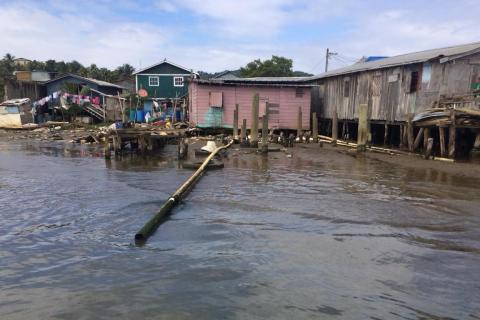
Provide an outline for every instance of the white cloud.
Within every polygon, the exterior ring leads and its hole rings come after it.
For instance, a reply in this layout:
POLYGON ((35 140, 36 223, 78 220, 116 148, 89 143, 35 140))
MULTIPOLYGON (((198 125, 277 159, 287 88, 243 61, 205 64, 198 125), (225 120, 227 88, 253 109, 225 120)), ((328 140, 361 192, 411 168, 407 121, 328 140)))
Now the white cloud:
POLYGON ((70 11, 57 15, 52 14, 48 11, 29 7, 27 11, 24 6, 12 6, 0 9, 0 31, 2 38, 0 45, 0 52, 10 52, 17 56, 22 56, 33 59, 42 60, 52 59, 69 61, 77 60, 86 65, 94 63, 99 66, 114 67, 128 62, 134 64, 143 58, 156 56, 173 32, 148 23, 115 22, 104 20, 93 15, 83 15, 75 14, 70 11))
MULTIPOLYGON (((52 58, 58 60, 77 60, 86 65, 94 63, 101 67, 115 67, 124 63, 146 66, 166 58, 196 70, 215 71, 237 68, 256 58, 266 59, 273 55, 281 55, 294 59, 294 69, 318 73, 323 70, 325 51, 327 47, 351 59, 367 55, 391 55, 480 40, 480 33, 476 23, 480 10, 477 0, 467 0, 450 4, 439 1, 424 3, 407 1, 400 4, 371 1, 361 3, 351 0, 264 0, 221 1, 217 0, 185 0, 177 2, 170 0, 159 0, 142 5, 130 0, 85 0, 78 4, 60 0, 49 0, 48 5, 37 2, 15 2, 0 5, 0 52, 40 60, 52 58), (155 18, 153 14, 164 14, 170 21, 155 18)), ((345 63, 332 59, 332 67, 342 67, 345 63)))

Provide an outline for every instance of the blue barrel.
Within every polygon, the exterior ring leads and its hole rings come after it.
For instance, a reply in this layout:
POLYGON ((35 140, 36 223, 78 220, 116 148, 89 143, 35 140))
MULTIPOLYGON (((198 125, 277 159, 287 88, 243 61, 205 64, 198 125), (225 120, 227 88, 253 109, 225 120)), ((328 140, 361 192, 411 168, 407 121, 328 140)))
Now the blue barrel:
POLYGON ((135 117, 136 115, 135 110, 130 110, 129 119, 131 121, 135 121, 135 117))
POLYGON ((139 122, 143 122, 144 120, 144 111, 142 110, 137 110, 137 114, 136 121, 139 122))

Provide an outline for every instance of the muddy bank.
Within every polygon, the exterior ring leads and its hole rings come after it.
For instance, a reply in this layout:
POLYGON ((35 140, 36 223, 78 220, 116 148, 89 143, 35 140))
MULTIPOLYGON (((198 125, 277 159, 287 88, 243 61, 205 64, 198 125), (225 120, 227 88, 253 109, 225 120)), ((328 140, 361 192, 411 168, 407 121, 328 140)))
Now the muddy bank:
POLYGON ((453 175, 477 179, 480 179, 480 163, 472 162, 453 162, 455 163, 431 160, 424 160, 421 156, 412 154, 412 155, 378 153, 369 151, 362 153, 357 153, 355 149, 342 146, 332 146, 324 143, 323 148, 319 148, 318 145, 308 144, 301 144, 296 146, 293 150, 305 150, 303 151, 297 151, 313 160, 317 157, 321 155, 322 158, 330 159, 332 161, 338 161, 338 153, 344 154, 357 159, 361 159, 364 157, 388 163, 394 166, 413 169, 428 170, 432 170, 442 172, 453 175))

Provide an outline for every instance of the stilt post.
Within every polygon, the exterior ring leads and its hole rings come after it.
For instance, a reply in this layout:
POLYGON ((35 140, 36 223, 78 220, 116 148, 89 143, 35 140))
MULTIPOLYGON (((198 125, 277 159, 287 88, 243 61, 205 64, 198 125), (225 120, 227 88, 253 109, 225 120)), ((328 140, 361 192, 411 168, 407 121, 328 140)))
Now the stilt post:
POLYGON ((318 113, 314 112, 312 114, 312 132, 313 142, 316 143, 318 142, 318 121, 317 114, 318 113))
POLYGON ((338 137, 338 117, 337 110, 335 109, 333 114, 332 123, 332 145, 336 145, 338 137))
POLYGON ((252 107, 252 118, 251 129, 250 136, 251 134, 250 146, 253 147, 257 148, 258 146, 258 129, 259 109, 259 95, 260 94, 256 93, 253 98, 252 107))
POLYGON ((238 139, 238 124, 239 118, 238 120, 239 113, 238 115, 239 109, 239 104, 236 104, 234 112, 233 123, 233 139, 236 140, 238 139))
POLYGON ((359 104, 358 118, 359 116, 358 123, 357 145, 357 149, 360 151, 364 151, 366 150, 366 146, 368 139, 368 105, 366 104, 359 104))
POLYGON ((455 158, 456 148, 456 119, 455 110, 453 109, 451 110, 450 111, 450 122, 451 122, 449 130, 449 137, 448 156, 451 158, 455 158))

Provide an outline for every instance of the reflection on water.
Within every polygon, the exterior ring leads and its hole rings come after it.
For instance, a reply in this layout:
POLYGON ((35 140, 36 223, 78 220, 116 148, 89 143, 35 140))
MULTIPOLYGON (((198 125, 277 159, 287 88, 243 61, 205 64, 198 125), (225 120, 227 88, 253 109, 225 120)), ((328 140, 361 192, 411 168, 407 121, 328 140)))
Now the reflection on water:
POLYGON ((105 160, 101 148, 55 143, 0 142, 0 191, 2 223, 0 227, 0 319, 89 319, 112 318, 167 319, 245 319, 260 318, 283 319, 321 318, 364 319, 478 319, 480 307, 480 221, 477 180, 458 177, 434 170, 400 168, 371 159, 351 157, 332 152, 294 154, 290 159, 282 153, 271 153, 266 157, 232 149, 223 169, 206 174, 170 218, 142 249, 131 245, 135 233, 156 211, 162 203, 192 172, 179 168, 175 159, 175 146, 168 146, 156 157, 127 156, 105 160))

